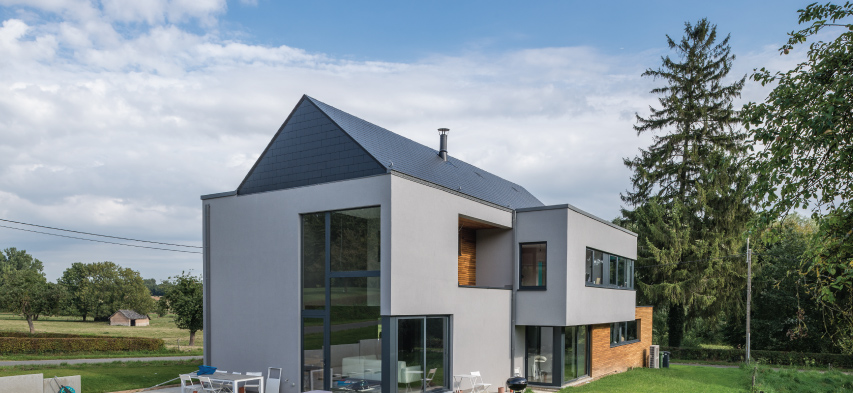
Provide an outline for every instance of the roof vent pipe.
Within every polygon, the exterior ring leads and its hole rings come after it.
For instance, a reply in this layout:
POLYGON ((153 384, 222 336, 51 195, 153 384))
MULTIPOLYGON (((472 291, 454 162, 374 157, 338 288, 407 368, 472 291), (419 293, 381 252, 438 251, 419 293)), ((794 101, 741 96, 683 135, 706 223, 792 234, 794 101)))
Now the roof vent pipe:
POLYGON ((449 132, 449 128, 439 128, 438 131, 440 134, 440 149, 438 154, 442 159, 443 161, 447 161, 447 132, 449 132))

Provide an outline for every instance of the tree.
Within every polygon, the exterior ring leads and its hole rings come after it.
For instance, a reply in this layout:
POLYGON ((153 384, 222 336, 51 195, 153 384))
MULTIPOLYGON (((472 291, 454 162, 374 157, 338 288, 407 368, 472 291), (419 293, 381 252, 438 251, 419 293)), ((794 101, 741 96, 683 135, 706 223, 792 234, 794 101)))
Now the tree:
POLYGON ((22 315, 27 321, 30 333, 35 333, 33 321, 41 314, 51 314, 56 312, 64 296, 64 291, 56 284, 48 283, 42 272, 42 263, 28 254, 23 250, 18 251, 14 247, 4 250, 5 255, 0 254, 0 264, 3 268, 0 272, 0 299, 0 308, 22 315))
POLYGON ((731 289, 742 287, 746 270, 725 257, 737 253, 741 245, 741 236, 751 212, 745 193, 750 180, 739 158, 745 151, 745 134, 734 129, 739 123, 738 113, 733 109, 732 100, 740 95, 746 77, 727 85, 724 81, 730 72, 735 56, 730 53, 729 35, 717 43, 716 27, 703 18, 695 25, 685 23, 685 36, 677 42, 667 35, 668 46, 680 57, 674 60, 668 56, 662 57, 662 68, 646 70, 642 75, 664 80, 667 85, 652 90, 652 94, 660 94, 659 109, 651 107, 648 119, 638 115, 634 128, 638 136, 648 132, 655 133, 653 143, 648 150, 640 149, 640 155, 623 161, 633 172, 632 189, 621 197, 634 210, 622 209, 623 218, 639 233, 638 288, 640 297, 658 306, 668 307, 669 345, 680 346, 686 319, 694 317, 712 317, 736 301, 731 289), (679 264, 691 260, 709 260, 701 264, 679 264))
MULTIPOLYGON (((762 230, 754 240, 753 273, 752 330, 761 334, 753 334, 751 340, 753 348, 765 350, 790 351, 821 353, 839 351, 825 336, 826 331, 821 310, 808 292, 809 277, 798 274, 799 266, 812 247, 813 237, 817 230, 815 221, 793 214, 779 221, 774 227, 762 230)), ((745 343, 745 321, 742 315, 729 315, 723 332, 726 342, 735 346, 745 343)))
POLYGON ((181 276, 173 277, 174 285, 168 290, 166 294, 161 300, 165 299, 169 308, 175 315, 175 323, 178 328, 189 330, 190 334, 189 345, 193 347, 196 332, 203 329, 203 286, 201 278, 183 272, 181 276))
POLYGON ((58 282, 66 288, 69 294, 69 308, 71 313, 82 316, 84 321, 91 315, 95 319, 104 320, 120 309, 132 309, 143 314, 149 313, 155 307, 149 291, 139 273, 129 268, 123 268, 112 262, 100 262, 85 264, 77 262, 64 271, 58 282))
POLYGON ((15 247, 4 249, 0 256, 0 275, 7 272, 15 270, 28 270, 43 271, 43 265, 41 261, 35 258, 24 250, 17 250, 15 247))
POLYGON ((756 174, 756 184, 752 191, 764 210, 757 221, 758 225, 769 225, 795 208, 812 209, 814 219, 818 220, 818 246, 807 262, 801 265, 801 272, 814 278, 810 291, 827 313, 834 316, 829 323, 835 327, 834 339, 847 353, 853 353, 853 242, 853 144, 853 24, 834 23, 853 15, 853 4, 848 2, 843 5, 814 3, 799 11, 799 23, 812 23, 807 28, 789 33, 789 40, 780 50, 781 54, 788 54, 810 38, 819 39, 809 46, 807 59, 789 71, 774 73, 763 68, 751 76, 763 85, 777 84, 763 103, 747 103, 743 111, 749 133, 758 148, 750 157, 756 174), (816 35, 822 33, 821 37, 838 32, 830 42, 821 41, 816 35))

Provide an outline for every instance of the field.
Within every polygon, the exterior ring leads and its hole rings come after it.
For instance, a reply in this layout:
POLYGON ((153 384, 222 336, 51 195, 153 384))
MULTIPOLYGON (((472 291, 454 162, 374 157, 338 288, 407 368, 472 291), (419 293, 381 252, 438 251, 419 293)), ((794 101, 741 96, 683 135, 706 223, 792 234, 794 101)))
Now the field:
POLYGON ((750 392, 751 376, 748 370, 739 368, 721 368, 694 366, 681 366, 675 365, 668 369, 637 369, 603 378, 580 387, 563 389, 563 393, 598 392, 653 393, 664 392, 705 392, 709 393, 750 392))
MULTIPOLYGON (((753 368, 744 366, 733 368, 722 368, 703 366, 672 365, 670 369, 637 369, 606 377, 578 387, 562 389, 560 393, 601 392, 710 392, 751 392, 753 368)), ((755 392, 776 393, 800 392, 829 393, 853 391, 853 376, 836 371, 824 372, 814 371, 780 370, 764 367, 758 367, 755 392)))
MULTIPOLYGON (((95 322, 91 321, 83 322, 79 318, 67 317, 49 317, 41 316, 34 324, 36 332, 63 333, 85 335, 101 335, 105 336, 158 338, 163 339, 168 350, 161 353, 101 353, 83 356, 73 355, 53 355, 48 357, 53 359, 64 358, 140 356, 195 355, 200 355, 203 342, 203 335, 201 331, 196 333, 194 348, 188 346, 189 331, 176 328, 172 314, 161 318, 152 314, 150 326, 139 327, 111 326, 106 322, 95 322)), ((0 313, 0 331, 10 331, 29 332, 26 321, 20 316, 9 313, 0 313)), ((0 356, 0 360, 19 360, 47 358, 39 355, 15 355, 14 357, 6 356, 0 356)))
MULTIPOLYGON (((198 369, 201 361, 193 361, 115 362, 111 363, 47 366, 28 366, 0 367, 0 377, 7 376, 43 373, 44 377, 81 375, 82 390, 88 393, 100 393, 151 387, 176 377, 182 373, 187 373, 198 369)), ((168 384, 180 383, 178 381, 173 381, 168 384)))

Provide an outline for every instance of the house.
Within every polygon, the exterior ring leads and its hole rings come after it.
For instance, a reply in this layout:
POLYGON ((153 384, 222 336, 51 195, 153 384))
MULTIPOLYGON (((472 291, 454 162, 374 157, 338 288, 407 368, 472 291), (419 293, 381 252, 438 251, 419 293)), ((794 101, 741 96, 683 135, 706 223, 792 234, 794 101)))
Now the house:
MULTIPOLYGON (((204 362, 227 370, 252 371, 283 367, 281 392, 331 390, 360 380, 382 392, 452 389, 455 376, 479 371, 493 393, 517 372, 536 385, 559 387, 573 381, 644 366, 652 334, 652 308, 636 306, 633 275, 638 235, 567 204, 546 206, 523 187, 455 158, 448 150, 448 129, 440 129, 439 149, 428 147, 304 95, 236 190, 202 196, 204 249, 204 362)), ((471 378, 458 378, 463 390, 470 389, 471 378)))
POLYGON ((131 310, 119 310, 109 317, 110 325, 127 326, 149 326, 150 321, 148 316, 140 314, 135 311, 131 310))

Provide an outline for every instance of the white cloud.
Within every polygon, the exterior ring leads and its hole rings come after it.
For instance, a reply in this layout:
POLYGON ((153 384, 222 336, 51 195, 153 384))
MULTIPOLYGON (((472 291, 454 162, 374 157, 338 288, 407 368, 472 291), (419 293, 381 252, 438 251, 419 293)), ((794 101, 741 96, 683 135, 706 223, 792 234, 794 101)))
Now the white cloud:
MULTIPOLYGON (((0 33, 0 218, 169 242, 200 242, 200 195, 235 189, 303 93, 432 147, 437 145, 436 127, 450 127, 450 154, 523 185, 546 203, 571 203, 609 220, 619 212, 619 193, 630 185, 621 158, 636 155, 637 147, 648 145, 648 137, 637 138, 632 128, 634 112, 645 113, 656 98, 647 93, 655 82, 638 77, 645 67, 658 65, 659 52, 608 57, 588 47, 527 49, 492 55, 473 53, 456 56, 435 56, 411 63, 344 60, 287 46, 272 47, 219 39, 214 27, 216 16, 225 11, 224 1, 111 2, 41 1, 29 5, 59 16, 58 20, 5 20, 0 33), (193 19, 209 28, 202 34, 191 33, 172 23, 193 19), (117 23, 143 23, 151 26, 136 33, 116 33, 117 23)), ((108 260, 143 270, 145 276, 161 278, 201 265, 193 255, 176 255, 178 263, 164 263, 172 254, 29 237, 18 234, 7 238, 3 243, 40 252, 52 259, 48 276, 55 279, 70 262, 108 260)))

